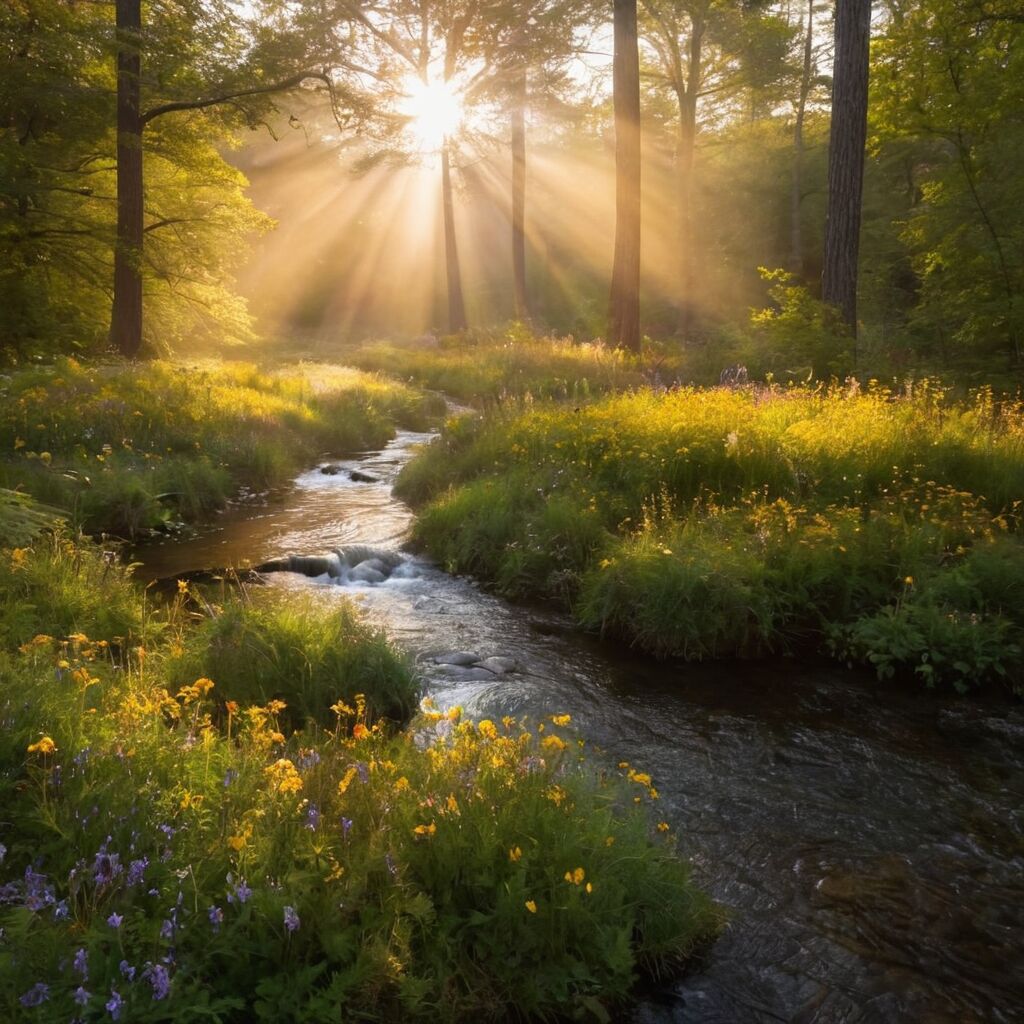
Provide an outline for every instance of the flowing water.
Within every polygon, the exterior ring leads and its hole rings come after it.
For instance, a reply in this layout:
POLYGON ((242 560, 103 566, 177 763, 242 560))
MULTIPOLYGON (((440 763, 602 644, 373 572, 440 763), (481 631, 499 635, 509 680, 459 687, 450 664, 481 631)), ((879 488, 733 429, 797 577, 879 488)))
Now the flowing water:
MULTIPOLYGON (((465 579, 450 576, 406 551, 403 562, 385 581, 371 584, 285 572, 269 576, 272 586, 317 594, 324 602, 353 597, 420 663, 426 688, 440 705, 461 704, 475 717, 570 712, 583 734, 615 760, 628 760, 653 774, 662 798, 660 811, 678 830, 699 882, 730 911, 730 924, 700 969, 644 997, 629 1016, 637 1024, 660 1022, 1007 1022, 1024 1020, 1024 715, 1017 704, 946 698, 887 686, 830 665, 783 662, 752 665, 660 666, 579 635, 557 613, 509 605, 465 579), (433 657, 453 650, 513 658, 517 669, 504 675, 435 665, 433 657)), ((390 484, 417 444, 430 436, 403 432, 382 451, 340 464, 378 478, 369 484, 311 470, 282 499, 260 508, 234 509, 203 536, 140 550, 141 576, 154 579, 297 554, 322 554, 354 543, 399 551, 412 515, 391 493, 390 484)))

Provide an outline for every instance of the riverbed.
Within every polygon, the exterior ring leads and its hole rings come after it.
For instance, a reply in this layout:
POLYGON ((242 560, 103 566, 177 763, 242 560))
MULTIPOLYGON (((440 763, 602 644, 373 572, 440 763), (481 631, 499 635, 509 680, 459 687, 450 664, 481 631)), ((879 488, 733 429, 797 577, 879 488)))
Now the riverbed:
MULTIPOLYGON (((1009 1022, 1024 1019, 1024 711, 1010 699, 963 699, 885 683, 828 663, 785 661, 697 666, 656 664, 581 634, 556 611, 513 605, 405 550, 403 563, 379 584, 275 572, 268 583, 287 592, 313 593, 325 602, 355 599, 419 665, 425 689, 442 706, 460 704, 475 718, 567 713, 600 754, 650 772, 661 795, 660 813, 672 823, 699 882, 728 910, 731 922, 700 968, 645 995, 629 1015, 636 1024, 746 1022, 1009 1022), (454 670, 432 660, 453 650, 513 659, 515 670, 502 675, 454 670)), ((323 554, 355 544, 400 552, 413 517, 392 494, 391 483, 427 434, 402 432, 383 450, 340 462, 333 476, 312 468, 284 495, 264 505, 235 506, 197 537, 140 548, 135 554, 142 579, 171 578, 198 570, 255 564, 293 554, 323 554), (371 476, 374 482, 353 481, 352 468, 371 476)))

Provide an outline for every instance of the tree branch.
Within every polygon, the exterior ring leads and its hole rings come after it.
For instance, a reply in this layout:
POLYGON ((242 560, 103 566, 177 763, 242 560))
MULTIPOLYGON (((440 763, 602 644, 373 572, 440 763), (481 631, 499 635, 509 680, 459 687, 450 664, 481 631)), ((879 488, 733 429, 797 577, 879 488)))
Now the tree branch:
POLYGON ((324 82, 330 87, 331 83, 328 75, 323 71, 306 70, 284 79, 263 85, 194 101, 173 101, 149 109, 141 115, 140 122, 144 126, 159 116, 172 112, 204 109, 245 97, 283 92, 296 87, 306 80, 315 78, 324 82))

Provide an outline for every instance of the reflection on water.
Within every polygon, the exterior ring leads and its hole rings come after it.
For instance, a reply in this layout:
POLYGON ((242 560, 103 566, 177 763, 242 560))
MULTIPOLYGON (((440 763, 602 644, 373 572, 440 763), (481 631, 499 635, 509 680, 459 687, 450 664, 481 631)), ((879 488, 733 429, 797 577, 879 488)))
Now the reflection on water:
MULTIPOLYGON (((731 911, 731 923, 702 970, 647 997, 630 1015, 636 1022, 948 1022, 1024 1020, 1024 713, 1015 705, 937 698, 929 694, 890 692, 872 679, 825 666, 790 663, 665 667, 619 653, 572 631, 559 615, 507 605, 466 579, 455 578, 406 551, 401 568, 379 584, 284 573, 270 577, 272 586, 317 593, 325 602, 353 596, 420 663, 426 686, 441 705, 461 703, 474 715, 571 713, 582 731, 614 759, 630 760, 651 772, 700 882, 731 911), (434 665, 432 656, 455 650, 514 658, 517 670, 480 681, 473 673, 434 665)), ((137 551, 145 578, 171 577, 194 570, 259 563, 291 554, 323 554, 354 543, 398 550, 412 517, 391 495, 390 484, 414 446, 430 436, 404 432, 383 451, 344 464, 380 479, 370 484, 312 470, 280 501, 263 509, 233 509, 203 536, 137 551)))

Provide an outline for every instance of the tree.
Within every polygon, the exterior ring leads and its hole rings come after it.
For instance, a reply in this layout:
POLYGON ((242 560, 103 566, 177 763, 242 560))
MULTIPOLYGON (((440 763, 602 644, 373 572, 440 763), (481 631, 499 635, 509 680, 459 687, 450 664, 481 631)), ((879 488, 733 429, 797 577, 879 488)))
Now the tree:
POLYGON ((616 208, 615 241, 609 316, 609 339, 614 347, 637 353, 641 350, 639 316, 641 213, 641 147, 639 65, 636 0, 614 0, 614 44, 613 75, 616 167, 616 208))
MULTIPOLYGON (((162 97, 146 110, 142 109, 143 63, 143 32, 140 0, 115 0, 117 43, 117 222, 110 343, 121 354, 130 358, 139 354, 143 338, 143 247, 146 231, 144 192, 144 129, 158 118, 177 112, 203 111, 230 106, 229 118, 254 124, 266 108, 267 97, 294 89, 309 79, 318 79, 330 88, 331 79, 326 68, 294 70, 295 54, 286 51, 283 60, 266 46, 252 45, 246 55, 237 54, 240 45, 233 12, 222 10, 219 5, 199 6, 184 19, 173 4, 167 13, 154 4, 153 17, 166 13, 165 23, 146 35, 158 41, 163 33, 170 41, 162 55, 184 53, 185 61, 174 61, 174 78, 189 83, 183 95, 162 97), (222 54, 222 66, 208 67, 210 52, 222 54), (268 72, 280 74, 290 65, 289 73, 267 81, 268 72), (215 83, 208 80, 215 74, 222 76, 215 83), (183 40, 200 46, 182 46, 183 40), (205 86, 206 95, 196 93, 205 86)), ((156 81, 168 80, 159 74, 156 81)))
POLYGON ((828 194, 822 280, 822 299, 838 308, 844 322, 855 336, 857 332, 857 285, 868 100, 869 43, 872 0, 837 0, 835 19, 835 44, 828 172, 828 194))

